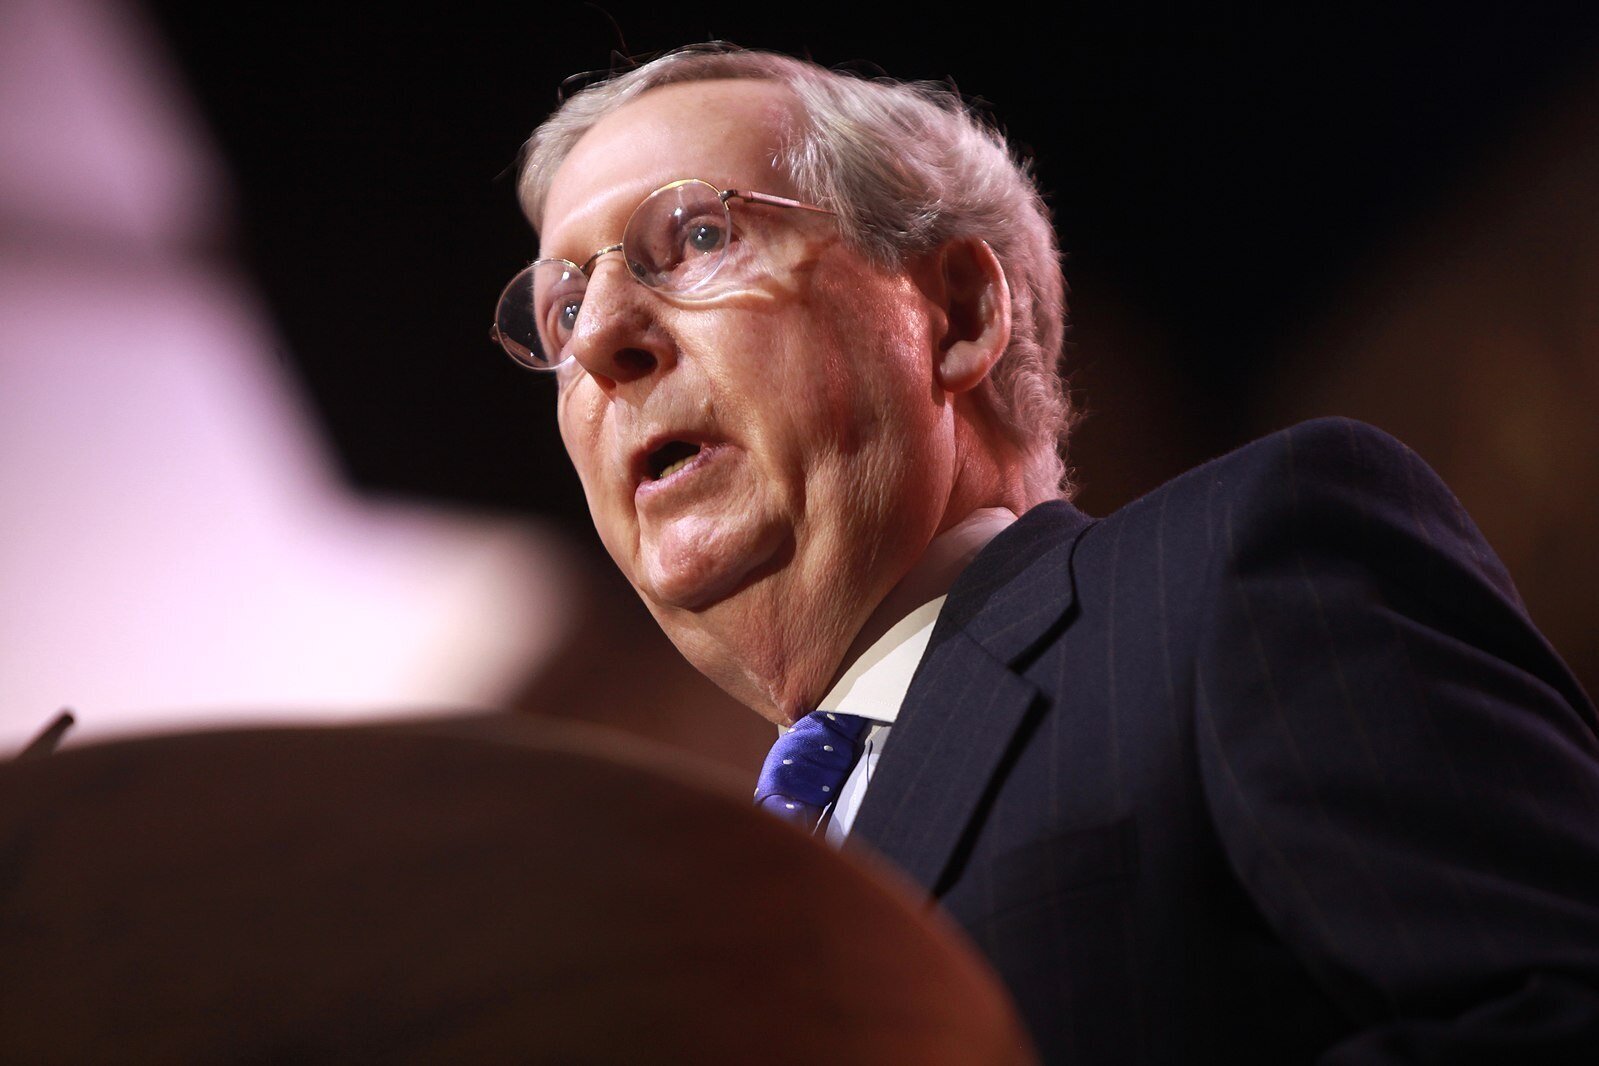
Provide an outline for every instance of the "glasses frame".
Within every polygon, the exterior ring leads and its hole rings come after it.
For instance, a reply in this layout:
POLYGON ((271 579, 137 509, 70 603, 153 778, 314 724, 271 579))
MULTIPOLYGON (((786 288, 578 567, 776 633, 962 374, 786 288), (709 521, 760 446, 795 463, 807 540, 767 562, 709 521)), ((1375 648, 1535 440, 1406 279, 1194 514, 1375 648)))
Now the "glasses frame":
MULTIPOLYGON (((703 185, 714 192, 723 209, 730 232, 732 222, 729 202, 736 199, 753 204, 831 215, 837 214, 832 209, 786 197, 750 190, 720 189, 704 179, 685 178, 672 181, 652 191, 635 206, 623 228, 624 240, 606 245, 597 250, 580 265, 570 260, 554 257, 537 258, 515 274, 502 289, 496 304, 495 321, 491 326, 490 337, 519 367, 542 374, 554 373, 573 360, 571 355, 547 366, 536 365, 519 354, 526 346, 509 338, 499 327, 500 310, 510 295, 523 284, 523 279, 541 267, 549 265, 563 265, 577 271, 585 280, 585 290, 595 264, 603 255, 624 250, 626 235, 643 206, 660 194, 691 184, 703 185)), ((633 262, 626 262, 627 274, 635 281, 652 291, 673 295, 690 293, 710 282, 720 268, 728 250, 725 244, 720 251, 717 264, 710 272, 684 288, 676 289, 652 285, 641 276, 641 269, 633 262)))

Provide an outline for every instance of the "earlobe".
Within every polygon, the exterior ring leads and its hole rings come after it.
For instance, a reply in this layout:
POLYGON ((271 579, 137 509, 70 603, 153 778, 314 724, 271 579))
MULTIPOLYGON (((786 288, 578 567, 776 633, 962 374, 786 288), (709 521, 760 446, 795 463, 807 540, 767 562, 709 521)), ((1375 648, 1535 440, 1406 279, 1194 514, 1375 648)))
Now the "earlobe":
POLYGON ((1007 280, 998 258, 986 242, 976 238, 957 238, 943 244, 936 253, 942 273, 942 300, 948 326, 935 355, 935 371, 940 385, 948 392, 959 393, 977 387, 1009 346, 1011 331, 1011 304, 1007 280))

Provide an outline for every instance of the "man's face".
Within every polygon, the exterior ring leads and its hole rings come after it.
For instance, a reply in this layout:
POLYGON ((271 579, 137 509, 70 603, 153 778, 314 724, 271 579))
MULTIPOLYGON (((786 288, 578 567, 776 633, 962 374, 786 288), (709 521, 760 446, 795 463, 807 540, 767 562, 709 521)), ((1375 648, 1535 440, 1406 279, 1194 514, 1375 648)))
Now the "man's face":
MULTIPOLYGON (((909 268, 881 269, 845 245, 829 215, 734 202, 732 255, 759 266, 734 290, 701 301, 663 295, 634 282, 617 253, 596 262, 572 340, 574 359, 559 375, 559 425, 604 545, 680 649, 707 674, 769 717, 788 718, 795 708, 779 706, 820 692, 785 693, 731 674, 744 669, 769 679, 791 673, 784 663, 806 644, 833 649, 829 673, 871 609, 916 560, 940 525, 954 466, 951 404, 935 382, 931 359, 946 325, 909 268), (660 476, 665 461, 687 456, 688 462, 660 476), (734 646, 742 664, 721 662, 734 646)), ((800 197, 776 160, 781 132, 793 119, 791 95, 777 83, 724 79, 654 89, 605 118, 581 139, 556 173, 541 222, 541 256, 581 261, 618 240, 632 211, 652 190, 680 178, 701 178, 716 186, 800 197)), ((801 689, 826 684, 824 676, 792 680, 801 689)))

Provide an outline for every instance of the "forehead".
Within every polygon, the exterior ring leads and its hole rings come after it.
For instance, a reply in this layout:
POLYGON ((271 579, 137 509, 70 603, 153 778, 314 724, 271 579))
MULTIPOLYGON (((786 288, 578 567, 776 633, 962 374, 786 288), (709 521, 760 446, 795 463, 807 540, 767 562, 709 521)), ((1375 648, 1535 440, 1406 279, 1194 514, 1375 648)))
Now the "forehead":
POLYGON ((791 91, 780 83, 748 79, 726 79, 675 84, 652 89, 606 116, 581 137, 560 166, 551 184, 540 229, 545 250, 564 244, 611 241, 634 206, 653 189, 682 178, 702 178, 721 188, 749 189, 794 196, 791 179, 777 161, 783 134, 797 119, 799 109, 791 91))

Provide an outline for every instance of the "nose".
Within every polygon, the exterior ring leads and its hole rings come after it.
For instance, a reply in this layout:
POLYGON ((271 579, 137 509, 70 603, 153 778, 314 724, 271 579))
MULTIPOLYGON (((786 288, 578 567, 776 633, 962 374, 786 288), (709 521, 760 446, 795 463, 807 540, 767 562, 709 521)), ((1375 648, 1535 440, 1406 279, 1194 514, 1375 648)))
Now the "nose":
POLYGON ((657 296, 631 276, 622 256, 607 256, 593 265, 570 343, 573 356, 591 376, 610 386, 646 378, 671 362, 675 348, 657 314, 657 296))

